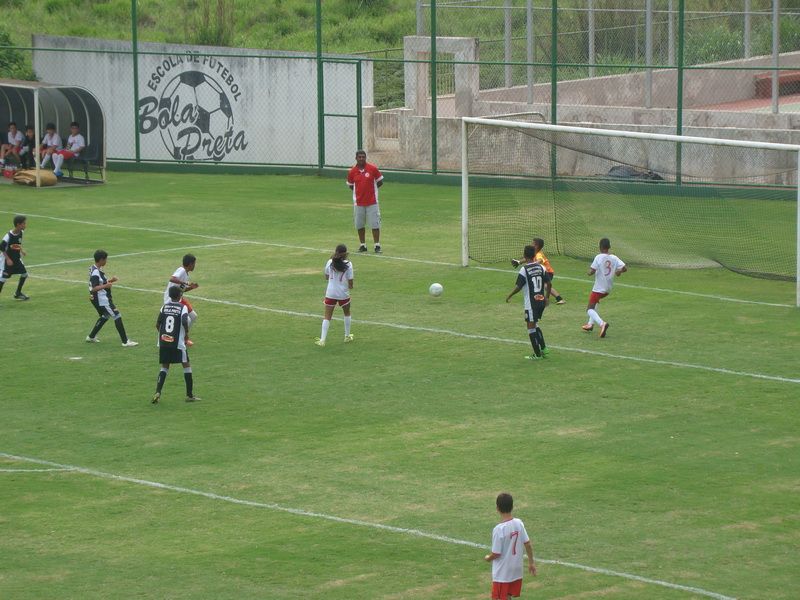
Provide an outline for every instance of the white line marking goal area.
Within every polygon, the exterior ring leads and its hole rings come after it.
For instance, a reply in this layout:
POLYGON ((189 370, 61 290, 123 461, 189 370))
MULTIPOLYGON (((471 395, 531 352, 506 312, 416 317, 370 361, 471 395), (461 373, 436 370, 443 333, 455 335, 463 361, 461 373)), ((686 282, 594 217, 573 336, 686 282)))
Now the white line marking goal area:
MULTIPOLYGON (((74 465, 63 464, 42 459, 0 452, 0 457, 8 460, 38 464, 56 471, 70 471, 98 478, 129 483, 141 486, 183 494, 193 495, 216 501, 286 513, 301 517, 324 520, 347 525, 375 529, 402 535, 428 539, 453 545, 464 546, 485 551, 491 549, 483 544, 411 528, 398 527, 283 506, 275 503, 247 500, 191 488, 120 475, 74 465)), ((650 585, 658 586, 721 600, 737 600, 733 597, 692 586, 684 585, 613 570, 553 559, 537 558, 537 562, 630 580, 650 585)))
MULTIPOLYGON (((800 378, 796 378, 753 372, 741 371, 704 365, 618 354, 566 346, 549 344, 551 348, 563 351, 614 359, 671 367, 704 371, 727 375, 794 384, 800 384, 800 378)), ((461 338, 527 346, 528 342, 523 340, 460 332, 446 329, 368 320, 359 320, 353 322, 364 325, 452 336, 461 338)), ((193 301, 201 301, 263 312, 320 320, 319 314, 263 306, 201 296, 192 294, 193 301)), ((38 279, 78 285, 86 285, 84 281, 39 275, 31 275, 38 279)), ((164 291, 139 288, 121 285, 114 285, 118 288, 138 292, 162 295, 164 291)))
MULTIPOLYGON (((322 253, 329 253, 331 249, 322 249, 283 243, 239 239, 221 236, 153 228, 113 224, 36 214, 26 213, 28 217, 99 227, 120 229, 130 231, 138 231, 221 241, 232 245, 239 244, 249 244, 293 250, 301 250, 322 253)), ((794 304, 774 303, 680 290, 642 286, 619 282, 614 285, 618 287, 637 289, 659 293, 675 294, 708 299, 724 302, 759 305, 768 307, 795 308, 794 304)), ((374 255, 366 254, 367 257, 382 260, 411 262, 423 264, 462 268, 460 264, 456 263, 386 255, 374 255)), ((509 272, 510 269, 476 266, 476 270, 500 272, 509 272)), ((590 280, 560 275, 560 279, 575 281, 587 281, 587 286, 590 280)), ((14 211, 0 210, 0 214, 20 214, 14 211)), ((41 267, 63 263, 46 263, 32 266, 41 267)), ((63 262, 83 262, 82 258, 63 262)), ((139 253, 115 255, 119 256, 132 256, 139 253)), ((194 247, 214 247, 214 245, 194 247)))

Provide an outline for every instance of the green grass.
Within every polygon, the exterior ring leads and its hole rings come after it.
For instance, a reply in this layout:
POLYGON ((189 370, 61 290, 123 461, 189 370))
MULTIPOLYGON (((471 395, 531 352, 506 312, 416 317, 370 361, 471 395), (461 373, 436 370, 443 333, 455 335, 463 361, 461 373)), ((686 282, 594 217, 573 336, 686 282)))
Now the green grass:
MULTIPOLYGON (((39 190, 1 186, 0 221, 9 222, 14 211, 30 214, 25 241, 30 269, 27 304, 11 300, 15 278, 0 293, 5 380, 0 427, 0 451, 239 499, 489 544, 497 492, 511 491, 540 558, 592 566, 743 598, 794 598, 800 580, 795 565, 800 533, 797 500, 800 479, 797 362, 800 341, 795 308, 739 303, 662 291, 675 290, 792 305, 794 284, 745 278, 722 270, 670 271, 633 267, 599 310, 613 325, 606 340, 580 332, 589 286, 585 262, 551 255, 566 306, 549 306, 542 325, 553 354, 547 360, 529 364, 520 303, 504 304, 515 273, 400 260, 459 262, 459 189, 392 183, 382 188, 385 257, 355 256, 354 345, 341 344, 342 321, 333 321, 329 345, 318 349, 324 261, 338 241, 354 246, 349 197, 341 181, 308 177, 113 174, 105 187, 39 190), (188 246, 250 242, 191 250, 198 256, 193 365, 199 404, 184 404, 180 370, 170 373, 161 405, 149 405, 157 371, 153 324, 167 278, 188 246), (110 251, 107 273, 121 277, 113 297, 138 348, 123 349, 109 324, 95 346, 82 342, 96 317, 86 298, 87 259, 98 246, 110 251), (632 357, 729 370, 725 372, 636 361, 632 357), (486 336, 466 338, 443 332, 396 328, 392 324, 486 336), (426 295, 433 280, 446 287, 439 300, 426 295), (759 379, 746 373, 789 379, 759 379)), ((490 576, 478 548, 74 472, 0 472, 0 598, 102 598, 486 598, 490 576)), ((630 600, 692 598, 698 594, 545 562, 536 580, 527 576, 522 598, 604 597, 630 600)), ((44 468, 35 462, 0 459, 0 469, 44 468)))

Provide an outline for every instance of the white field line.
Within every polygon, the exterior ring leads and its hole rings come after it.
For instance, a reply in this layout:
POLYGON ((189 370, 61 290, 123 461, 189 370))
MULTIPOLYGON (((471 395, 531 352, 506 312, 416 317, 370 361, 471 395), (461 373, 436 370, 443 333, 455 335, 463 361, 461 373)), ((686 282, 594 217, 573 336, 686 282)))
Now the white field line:
MULTIPOLYGON (((178 247, 118 254, 109 254, 110 259, 168 252, 180 252, 192 249, 200 249, 249 244, 252 242, 242 241, 228 242, 212 244, 185 246, 178 247)), ((93 257, 71 259, 47 263, 43 263, 31 265, 26 265, 27 268, 34 268, 45 267, 75 263, 88 263, 94 260, 93 257)))
MULTIPOLYGON (((478 549, 483 551, 491 549, 488 546, 470 541, 408 528, 403 528, 298 509, 271 503, 252 501, 179 486, 124 476, 78 466, 62 464, 36 458, 21 456, 0 452, 0 457, 8 459, 44 465, 59 469, 72 471, 99 478, 130 483, 147 487, 197 496, 238 505, 277 511, 299 516, 325 520, 338 523, 364 527, 478 549)), ((721 600, 735 600, 735 598, 699 588, 644 577, 632 574, 552 559, 537 558, 537 562, 572 568, 599 574, 623 578, 644 583, 692 593, 721 600)))
MULTIPOLYGON (((120 225, 26 213, 30 217, 87 225, 153 233, 158 233, 214 240, 219 240, 232 243, 242 243, 297 250, 313 251, 319 253, 329 253, 330 250, 280 243, 237 239, 225 237, 161 229, 120 225)), ((656 292, 690 296, 728 302, 785 308, 796 308, 791 304, 783 304, 733 298, 723 296, 678 290, 643 286, 615 282, 615 286, 656 292)), ((395 256, 366 254, 364 256, 385 260, 403 261, 416 263, 449 267, 461 267, 461 264, 446 262, 395 256)), ((513 272, 509 269, 476 266, 471 268, 479 270, 499 272, 513 272)), ((590 283, 589 278, 585 279, 558 275, 559 279, 590 283)), ((18 214, 12 211, 0 210, 0 213, 11 214, 18 214)))
MULTIPOLYGON (((550 344, 551 348, 571 352, 608 358, 687 369, 693 369, 729 375, 795 384, 800 384, 800 378, 794 378, 728 369, 695 364, 625 355, 565 346, 559 346, 550 344)), ((368 320, 353 321, 359 324, 403 330, 447 335, 461 338, 496 342, 510 344, 519 344, 527 346, 528 342, 523 340, 458 332, 453 330, 368 320)), ((304 318, 321 319, 320 314, 274 308, 200 296, 192 294, 192 301, 202 301, 270 313, 304 318)), ((85 285, 83 281, 38 275, 32 275, 36 278, 65 283, 85 285)), ((163 295, 163 291, 139 288, 115 284, 116 288, 145 293, 163 295)))
POLYGON ((74 471, 74 469, 67 467, 61 468, 55 468, 33 469, 0 468, 0 473, 36 473, 53 472, 57 472, 74 471))

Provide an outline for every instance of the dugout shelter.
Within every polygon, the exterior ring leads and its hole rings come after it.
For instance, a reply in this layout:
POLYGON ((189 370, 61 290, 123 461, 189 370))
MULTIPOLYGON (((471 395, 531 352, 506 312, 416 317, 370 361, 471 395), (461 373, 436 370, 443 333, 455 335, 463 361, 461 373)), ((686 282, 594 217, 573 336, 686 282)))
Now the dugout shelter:
MULTIPOLYGON (((69 124, 73 121, 79 122, 87 145, 79 158, 65 163, 63 170, 69 174, 68 180, 89 183, 100 183, 105 181, 106 160, 105 151, 105 115, 96 97, 85 88, 51 84, 42 82, 0 79, 0 124, 3 132, 2 139, 4 144, 8 121, 14 121, 23 132, 26 125, 33 125, 37 144, 42 140, 46 123, 54 123, 65 143, 69 133, 69 124)), ((37 184, 39 188, 39 159, 36 155, 37 184)))

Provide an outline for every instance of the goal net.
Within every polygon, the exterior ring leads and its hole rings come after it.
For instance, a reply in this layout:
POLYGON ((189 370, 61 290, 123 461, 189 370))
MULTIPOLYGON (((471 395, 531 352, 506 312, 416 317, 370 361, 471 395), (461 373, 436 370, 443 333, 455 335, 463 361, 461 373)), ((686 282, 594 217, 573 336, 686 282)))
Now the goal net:
POLYGON ((498 263, 520 255, 522 247, 534 237, 544 238, 547 252, 588 260, 596 254, 599 238, 611 238, 615 252, 631 263, 670 268, 721 267, 752 276, 798 281, 798 299, 800 303, 798 216, 798 162, 800 146, 641 133, 629 131, 464 117, 462 121, 462 262, 498 263))

